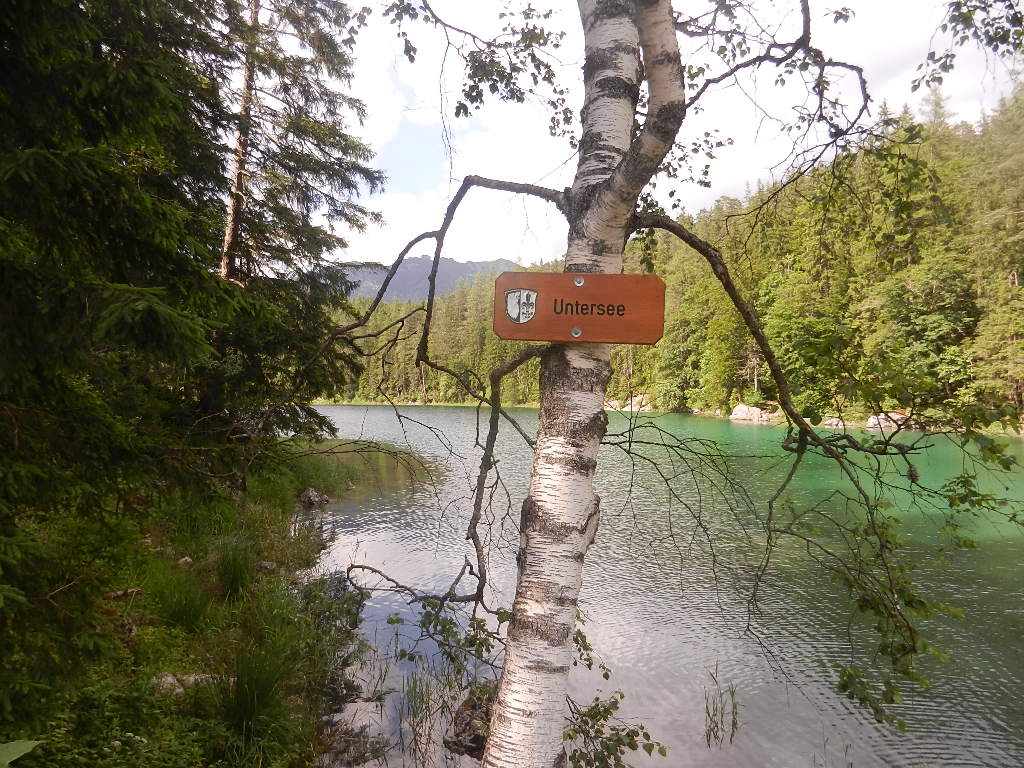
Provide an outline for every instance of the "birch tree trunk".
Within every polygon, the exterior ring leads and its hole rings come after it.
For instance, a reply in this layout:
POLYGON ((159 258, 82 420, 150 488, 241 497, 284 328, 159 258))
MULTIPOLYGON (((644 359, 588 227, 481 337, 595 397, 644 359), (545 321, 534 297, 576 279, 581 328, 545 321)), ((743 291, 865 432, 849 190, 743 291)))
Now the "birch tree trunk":
MULTIPOLYGON (((540 425, 529 487, 522 514, 522 538, 519 556, 520 576, 509 626, 505 660, 482 765, 492 768, 547 768, 566 764, 562 735, 567 711, 565 700, 584 557, 597 532, 600 504, 592 486, 599 448, 608 422, 603 406, 611 370, 609 344, 574 343, 554 347, 542 358, 540 425)), ((568 193, 569 231, 564 271, 583 273, 620 273, 628 225, 638 197, 672 146, 685 112, 682 71, 669 0, 577 0, 585 37, 584 94, 579 161, 574 183, 568 193), (641 131, 633 137, 634 117, 642 83, 646 77, 649 91, 648 116, 641 131)))
POLYGON ((225 231, 221 254, 220 277, 224 279, 233 279, 235 275, 237 243, 245 197, 245 180, 249 155, 249 141, 252 123, 252 108, 254 99, 256 58, 255 47, 259 24, 260 0, 249 0, 249 26, 243 65, 243 79, 241 89, 238 131, 234 148, 230 195, 227 206, 225 231))

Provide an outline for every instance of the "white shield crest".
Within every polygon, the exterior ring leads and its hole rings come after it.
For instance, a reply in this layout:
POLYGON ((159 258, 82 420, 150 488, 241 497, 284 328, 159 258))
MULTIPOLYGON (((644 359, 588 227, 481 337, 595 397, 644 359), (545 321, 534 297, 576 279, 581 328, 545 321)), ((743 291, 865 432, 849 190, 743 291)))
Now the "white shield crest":
POLYGON ((513 322, 520 324, 528 322, 535 315, 538 291, 523 289, 513 289, 505 292, 505 308, 508 318, 513 322))

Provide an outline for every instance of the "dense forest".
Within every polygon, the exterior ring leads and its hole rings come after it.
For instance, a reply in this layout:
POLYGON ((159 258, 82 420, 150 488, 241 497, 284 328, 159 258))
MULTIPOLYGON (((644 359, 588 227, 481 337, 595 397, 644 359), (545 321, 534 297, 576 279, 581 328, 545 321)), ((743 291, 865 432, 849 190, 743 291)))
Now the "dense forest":
POLYGON ((359 227, 373 217, 356 200, 383 180, 368 164, 371 152, 345 128, 356 123, 363 107, 337 88, 349 76, 354 16, 333 0, 294 3, 88 2, 11 0, 0 5, 0 453, 0 740, 44 739, 19 765, 264 765, 299 753, 311 760, 327 689, 359 614, 351 600, 326 598, 331 586, 314 582, 297 591, 288 574, 316 561, 322 541, 293 525, 297 495, 310 481, 328 491, 339 473, 301 456, 308 439, 328 436, 328 423, 307 402, 336 392, 356 374, 345 344, 329 335, 332 316, 345 308, 351 282, 328 257, 346 241, 331 228, 359 227), (208 682, 183 692, 177 680, 208 682))
MULTIPOLYGON (((924 417, 935 409, 957 410, 975 402, 995 408, 1024 406, 1024 142, 1024 90, 1019 90, 977 126, 951 121, 940 92, 931 92, 923 121, 915 121, 908 111, 883 116, 882 128, 869 145, 803 177, 752 192, 743 199, 725 198, 688 220, 691 229, 721 246, 732 272, 754 304, 792 382, 800 405, 821 416, 907 408, 924 417)), ((616 346, 609 397, 623 402, 639 392, 658 410, 696 409, 727 412, 735 403, 768 404, 774 396, 770 375, 732 305, 701 257, 669 238, 641 233, 630 246, 631 271, 651 270, 668 284, 665 337, 654 347, 616 346)), ((441 300, 435 312, 435 356, 458 370, 485 372, 511 357, 524 343, 500 341, 491 330, 493 275, 481 274, 441 300)), ((422 313, 412 313, 393 335, 385 357, 369 364, 347 396, 369 401, 460 402, 468 398, 451 378, 412 365, 422 313)), ((505 381, 505 402, 530 403, 538 401, 536 365, 520 368, 505 381)), ((394 302, 381 307, 381 328, 411 313, 417 305, 394 302)), ((531 269, 553 271, 559 265, 540 265, 531 269)))

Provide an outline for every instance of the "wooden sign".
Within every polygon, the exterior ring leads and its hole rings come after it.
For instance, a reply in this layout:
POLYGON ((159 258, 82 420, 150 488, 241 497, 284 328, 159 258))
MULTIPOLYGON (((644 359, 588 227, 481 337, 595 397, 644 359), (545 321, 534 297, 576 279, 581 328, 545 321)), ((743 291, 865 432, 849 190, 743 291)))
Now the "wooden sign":
POLYGON ((494 331, 501 339, 570 342, 596 342, 642 344, 654 344, 662 337, 664 328, 665 285, 659 277, 652 275, 504 272, 495 280, 494 331))

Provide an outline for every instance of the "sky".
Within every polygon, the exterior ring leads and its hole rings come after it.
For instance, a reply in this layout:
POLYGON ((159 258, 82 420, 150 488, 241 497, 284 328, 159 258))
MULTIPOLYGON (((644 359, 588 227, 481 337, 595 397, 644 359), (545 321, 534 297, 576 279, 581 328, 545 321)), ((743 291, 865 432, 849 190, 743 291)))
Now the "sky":
MULTIPOLYGON (((394 27, 375 12, 357 45, 352 93, 367 105, 366 123, 351 129, 377 152, 374 164, 388 176, 386 190, 363 201, 384 216, 384 224, 350 235, 345 260, 390 263, 414 235, 438 228, 447 205, 466 174, 561 188, 571 185, 576 159, 567 139, 549 136, 547 110, 541 103, 507 104, 493 99, 467 119, 452 117, 461 82, 460 62, 445 47, 442 34, 422 23, 410 24, 407 28, 418 49, 415 65, 406 61, 394 27)), ((723 195, 742 197, 748 188, 775 179, 793 143, 776 126, 792 116, 792 105, 803 100, 804 90, 795 83, 774 86, 775 73, 767 69, 761 77, 724 86, 704 100, 704 112, 686 117, 681 138, 716 128, 734 140, 712 160, 710 189, 683 182, 672 185, 685 210, 696 212, 723 195)), ((812 42, 833 58, 864 66, 876 116, 883 101, 897 111, 907 104, 919 114, 926 89, 911 93, 911 84, 942 19, 943 0, 843 0, 855 12, 851 22, 835 26, 828 10, 843 4, 810 0, 813 19, 812 42)), ((472 190, 461 205, 445 245, 444 255, 459 261, 507 259, 526 265, 563 256, 567 227, 560 213, 544 201, 488 190, 472 190)), ((956 120, 975 122, 1011 90, 1007 67, 969 47, 959 52, 956 67, 941 89, 956 120)), ((560 52, 561 82, 570 88, 569 103, 575 106, 582 93, 582 35, 574 1, 561 0, 552 23, 568 32, 560 52)), ((495 30, 499 0, 436 0, 431 4, 446 21, 485 35, 495 30)), ((764 1, 784 41, 798 20, 795 0, 764 1)), ((421 246, 410 255, 429 255, 433 246, 421 246)))

